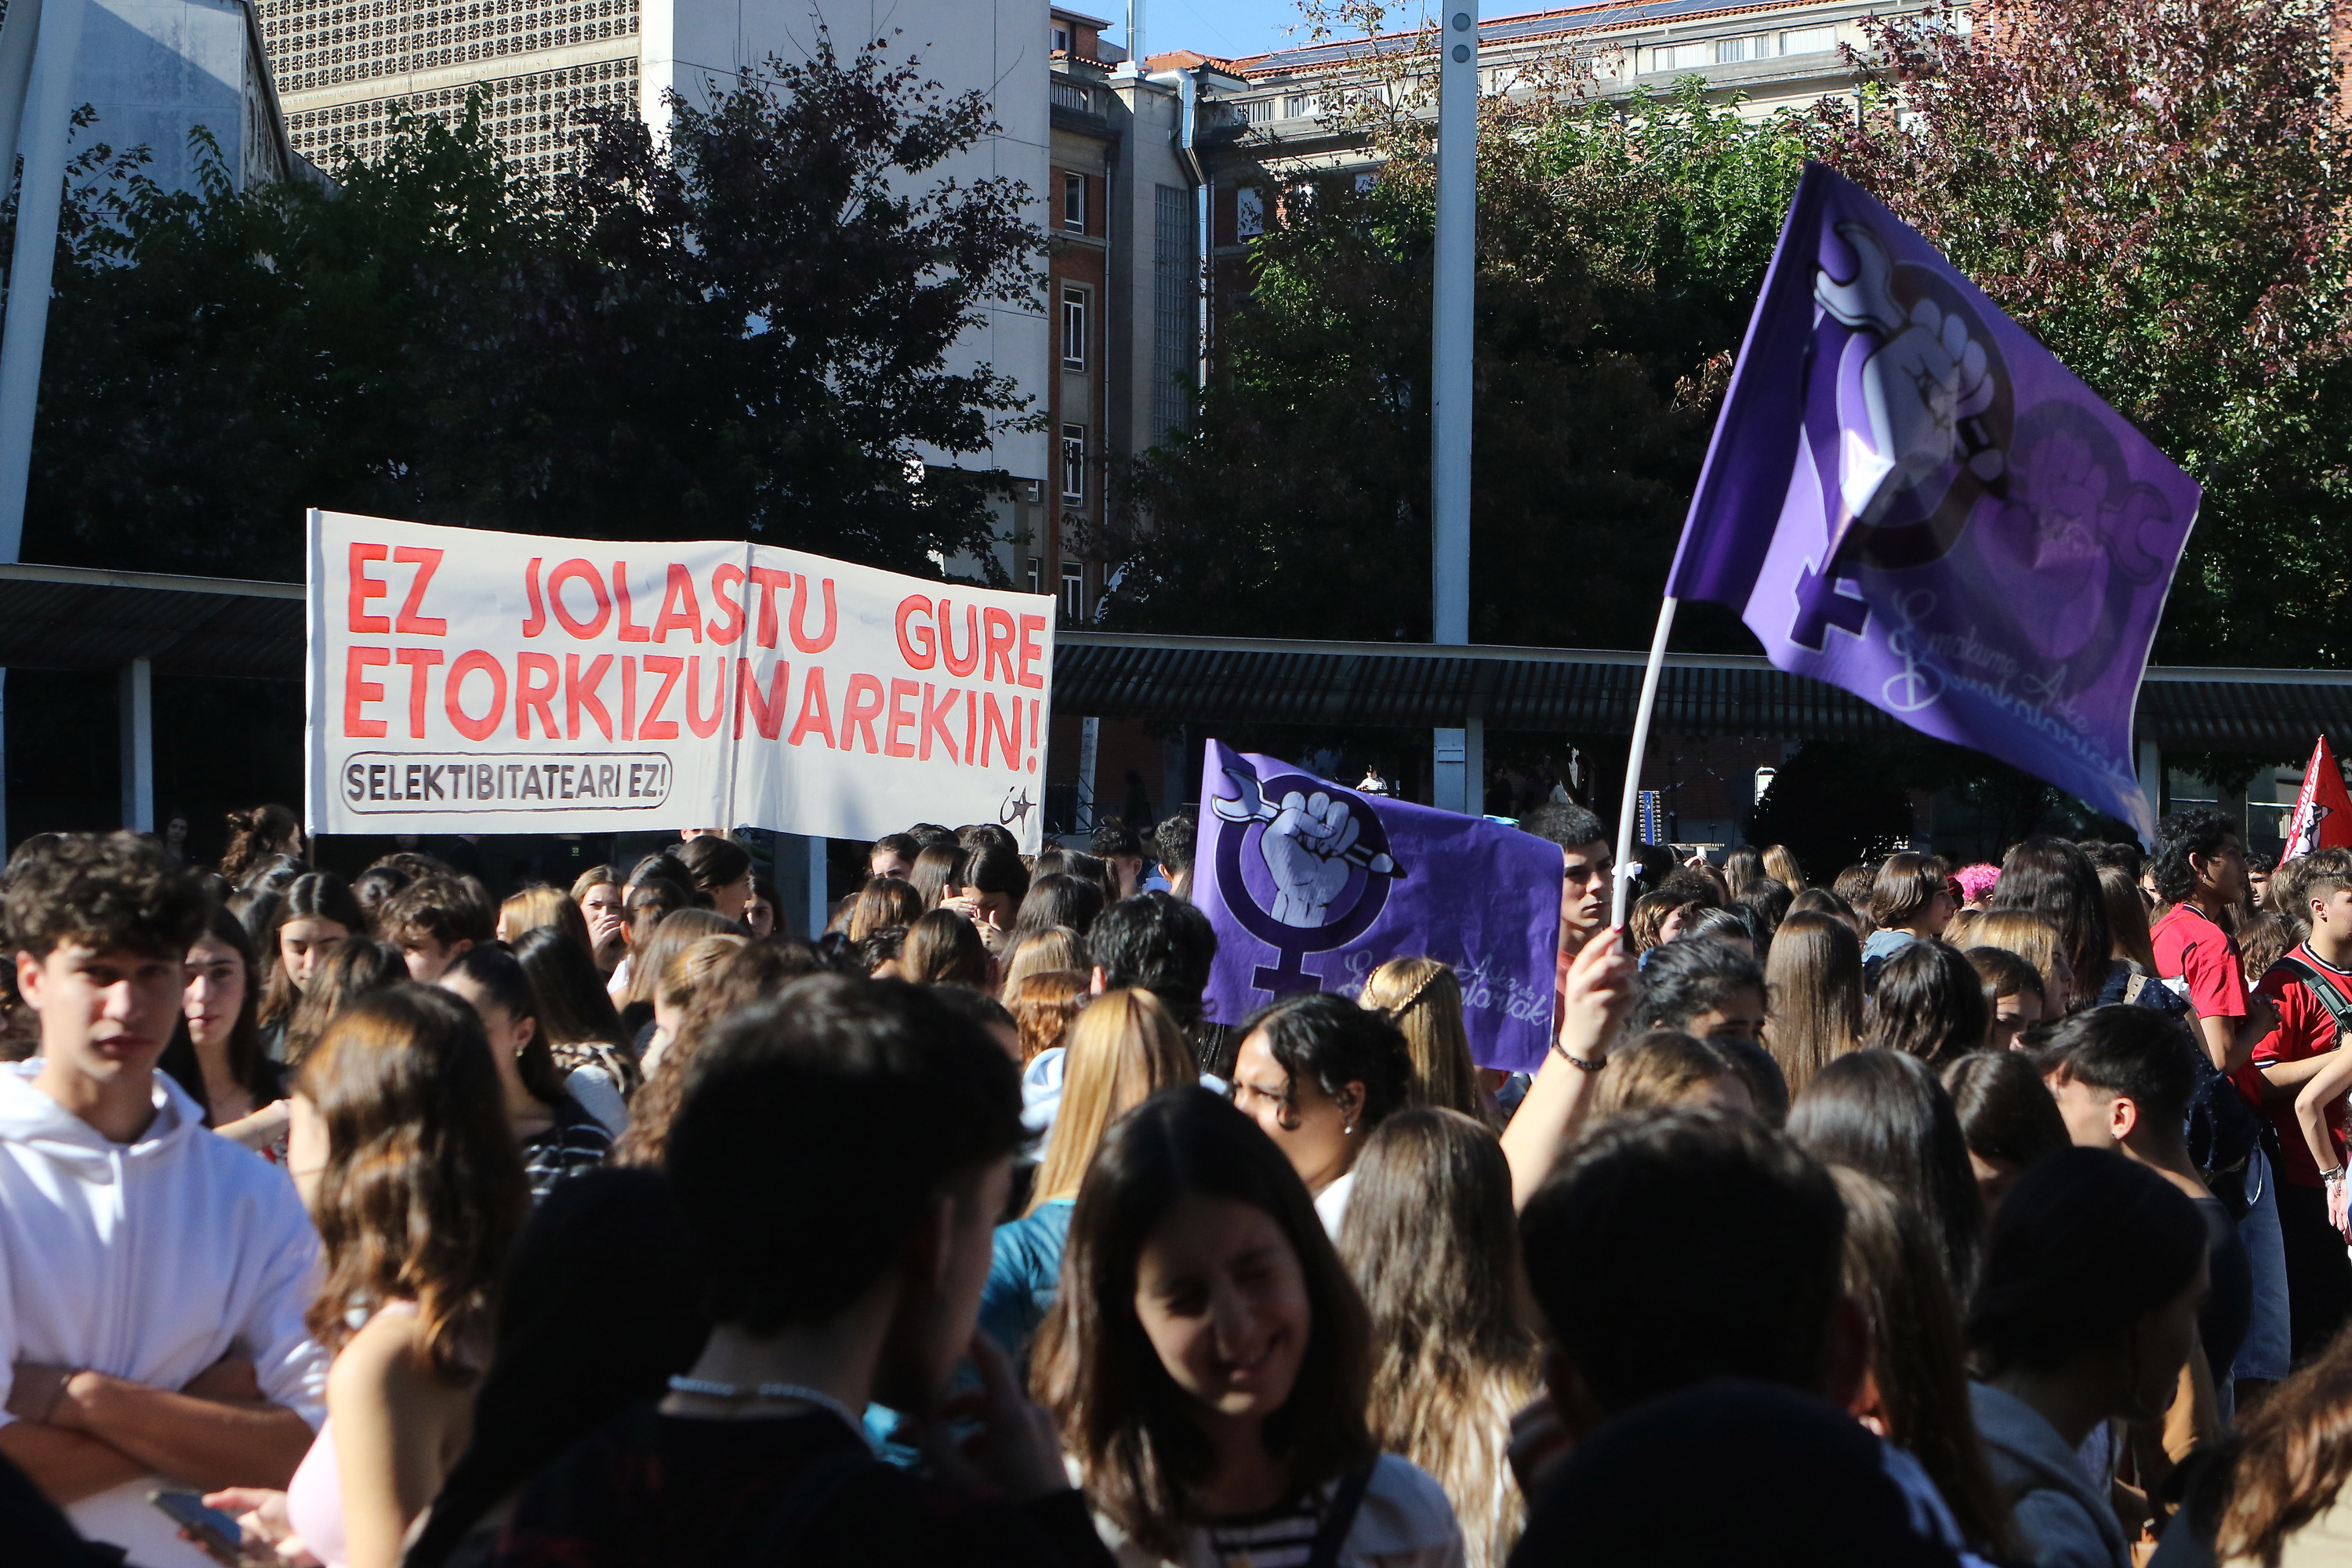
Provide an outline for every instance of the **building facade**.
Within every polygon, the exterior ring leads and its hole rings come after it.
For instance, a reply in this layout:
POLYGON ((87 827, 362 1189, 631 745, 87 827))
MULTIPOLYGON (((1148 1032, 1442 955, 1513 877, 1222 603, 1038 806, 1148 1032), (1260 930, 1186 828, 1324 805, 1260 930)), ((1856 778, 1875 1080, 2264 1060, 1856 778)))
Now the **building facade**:
MULTIPOLYGON (((481 96, 487 127, 521 174, 547 176, 568 165, 583 110, 620 108, 664 128, 674 100, 698 104, 770 58, 806 59, 824 31, 844 56, 878 39, 892 58, 910 57, 950 94, 979 89, 989 96, 996 129, 938 171, 958 180, 1011 176, 1030 189, 1042 224, 1047 186, 1048 95, 1045 16, 1030 0, 877 0, 819 6, 799 0, 257 0, 294 149, 324 165, 381 153, 396 107, 454 121, 473 92, 481 96)), ((998 509, 999 566, 1018 582, 1027 541, 1052 531, 1055 442, 1045 428, 1005 430, 980 454, 920 453, 932 464, 1002 468, 1021 481, 998 509)), ((990 301, 950 356, 951 372, 990 363, 1013 377, 1034 408, 1046 406, 1051 378, 1049 322, 1044 300, 1025 305, 990 301)))
POLYGON ((118 149, 146 146, 151 157, 142 173, 168 190, 197 190, 205 154, 191 140, 199 128, 212 138, 232 184, 239 189, 317 172, 297 155, 289 141, 253 0, 88 0, 75 68, 74 102, 90 106, 96 121, 75 138, 76 149, 97 141, 118 149))

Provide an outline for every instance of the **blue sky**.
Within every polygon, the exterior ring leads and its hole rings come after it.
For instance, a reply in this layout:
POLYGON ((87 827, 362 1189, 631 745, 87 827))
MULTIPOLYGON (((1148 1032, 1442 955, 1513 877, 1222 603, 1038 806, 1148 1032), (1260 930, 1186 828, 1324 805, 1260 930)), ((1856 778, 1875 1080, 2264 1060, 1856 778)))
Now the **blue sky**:
MULTIPOLYGON (((1155 54, 1181 47, 1224 57, 1255 55, 1303 41, 1303 35, 1288 31, 1301 21, 1296 0, 1144 0, 1143 37, 1148 49, 1155 54)), ((1125 0, 1075 0, 1075 9, 1112 19, 1108 37, 1124 43, 1127 11, 1125 0)), ((1391 29, 1418 26, 1423 7, 1420 0, 1398 0, 1390 6, 1387 26, 1391 29)), ((1539 0, 1492 0, 1481 8, 1485 16, 1507 16, 1544 7, 1539 0)))

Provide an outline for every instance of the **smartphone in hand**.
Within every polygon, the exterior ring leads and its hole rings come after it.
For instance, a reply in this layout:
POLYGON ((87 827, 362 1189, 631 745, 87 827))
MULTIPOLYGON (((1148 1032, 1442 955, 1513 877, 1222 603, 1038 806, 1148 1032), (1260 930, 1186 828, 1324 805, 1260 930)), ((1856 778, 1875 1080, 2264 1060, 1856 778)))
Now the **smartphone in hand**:
POLYGON ((187 1537, 208 1556, 226 1568, 252 1568, 275 1562, 275 1553, 267 1549, 246 1546, 240 1526, 232 1516, 205 1504, 201 1493, 186 1490, 159 1490, 148 1492, 148 1502, 180 1526, 187 1537))

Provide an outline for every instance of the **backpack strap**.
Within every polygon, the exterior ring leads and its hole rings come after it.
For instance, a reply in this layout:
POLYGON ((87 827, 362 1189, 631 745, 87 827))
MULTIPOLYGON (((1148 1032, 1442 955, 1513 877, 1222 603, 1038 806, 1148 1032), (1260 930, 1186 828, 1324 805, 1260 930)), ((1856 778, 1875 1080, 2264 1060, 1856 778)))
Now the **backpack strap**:
POLYGON ((883 1462, 863 1446, 829 1452, 805 1468, 788 1485, 773 1504, 753 1548, 739 1561, 754 1568, 789 1563, 807 1530, 848 1484, 857 1479, 883 1462))
POLYGON ((1339 1568, 1339 1554, 1351 1531, 1378 1460, 1377 1457, 1372 1462, 1342 1477, 1338 1484, 1321 1519, 1307 1561, 1307 1568, 1339 1568))
POLYGON ((2317 967, 2290 954, 2279 960, 2279 965, 2294 971, 2331 1016, 2340 1035, 2352 1027, 2352 996, 2347 996, 2332 977, 2323 973, 2317 967))
POLYGON ((2129 975, 2122 1000, 2126 1005, 2137 1005, 2139 996, 2150 981, 2147 974, 2135 971, 2129 975))

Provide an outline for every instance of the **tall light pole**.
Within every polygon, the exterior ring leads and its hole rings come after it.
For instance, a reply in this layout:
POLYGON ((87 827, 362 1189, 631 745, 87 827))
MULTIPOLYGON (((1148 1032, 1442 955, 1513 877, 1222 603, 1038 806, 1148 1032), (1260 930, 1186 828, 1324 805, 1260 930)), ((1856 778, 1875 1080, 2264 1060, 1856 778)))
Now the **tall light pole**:
MULTIPOLYGON (((1431 395, 1433 643, 1457 646, 1468 641, 1477 87, 1477 11, 1475 0, 1450 0, 1442 14, 1431 395)), ((1434 803, 1439 808, 1475 813, 1483 808, 1480 721, 1473 717, 1461 728, 1439 728, 1434 734, 1434 803)))

